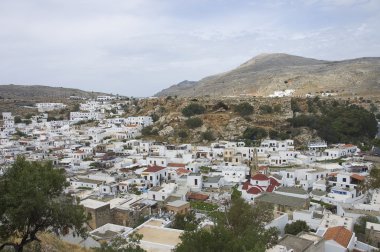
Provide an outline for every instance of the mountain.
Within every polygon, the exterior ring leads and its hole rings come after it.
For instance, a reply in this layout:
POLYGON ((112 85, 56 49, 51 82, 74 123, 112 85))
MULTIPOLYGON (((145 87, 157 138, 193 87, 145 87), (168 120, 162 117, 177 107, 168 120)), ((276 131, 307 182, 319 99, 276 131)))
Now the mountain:
POLYGON ((274 54, 261 54, 244 63, 235 69, 227 72, 207 77, 195 82, 191 82, 187 81, 183 84, 179 83, 161 91, 155 96, 172 96, 176 95, 181 97, 200 96, 208 95, 215 96, 248 95, 259 96, 268 96, 274 92, 289 89, 295 89, 295 95, 303 95, 309 93, 323 92, 332 91, 341 95, 364 94, 380 94, 380 57, 365 58, 337 61, 326 61, 279 53, 274 54))
POLYGON ((105 93, 97 92, 90 92, 77 89, 57 87, 44 86, 40 85, 16 85, 11 84, 7 85, 0 85, 0 98, 11 99, 30 99, 63 98, 68 98, 71 96, 77 96, 89 98, 91 97, 95 97, 99 95, 106 95, 105 93))

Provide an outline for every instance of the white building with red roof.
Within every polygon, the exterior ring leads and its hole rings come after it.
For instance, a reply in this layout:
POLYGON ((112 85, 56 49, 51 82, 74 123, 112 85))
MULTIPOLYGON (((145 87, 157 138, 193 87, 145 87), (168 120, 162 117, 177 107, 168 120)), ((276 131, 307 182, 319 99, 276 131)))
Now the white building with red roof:
POLYGON ((161 182, 168 179, 168 172, 166 167, 159 166, 153 165, 155 166, 148 166, 141 174, 142 177, 148 182, 149 186, 149 187, 158 186, 162 183, 161 182))
POLYGON ((280 184, 277 180, 276 178, 268 176, 267 175, 258 173, 254 175, 241 186, 242 196, 245 200, 249 201, 253 201, 255 197, 259 195, 264 192, 273 192, 276 188, 280 186, 280 184))

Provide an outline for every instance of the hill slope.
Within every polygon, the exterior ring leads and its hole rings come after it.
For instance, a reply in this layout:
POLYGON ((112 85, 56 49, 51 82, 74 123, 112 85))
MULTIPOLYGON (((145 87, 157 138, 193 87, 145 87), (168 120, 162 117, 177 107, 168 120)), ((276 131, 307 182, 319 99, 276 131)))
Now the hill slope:
POLYGON ((29 98, 27 99, 56 98, 67 98, 71 96, 79 96, 88 98, 93 97, 100 95, 105 95, 104 93, 98 92, 90 92, 77 89, 57 87, 44 86, 40 85, 15 85, 12 84, 8 85, 0 85, 0 94, 1 98, 10 99, 22 99, 29 98))
POLYGON ((371 94, 375 93, 380 94, 380 58, 361 58, 349 60, 337 61, 325 61, 284 54, 262 54, 246 62, 235 69, 224 73, 204 78, 197 82, 191 82, 191 85, 174 85, 156 94, 156 96, 161 96, 174 95, 187 97, 204 95, 219 96, 241 95, 239 94, 266 96, 278 90, 292 89, 296 89, 296 95, 326 91, 333 91, 340 94, 351 95, 354 93, 359 94, 371 94))

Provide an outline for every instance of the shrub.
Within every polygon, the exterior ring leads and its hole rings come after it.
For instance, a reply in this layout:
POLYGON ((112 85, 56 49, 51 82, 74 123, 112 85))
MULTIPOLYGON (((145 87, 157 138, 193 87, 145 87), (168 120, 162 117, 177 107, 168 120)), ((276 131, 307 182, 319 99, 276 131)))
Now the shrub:
POLYGON ((197 115, 205 113, 206 109, 201 105, 197 103, 192 103, 182 109, 182 114, 187 117, 190 117, 194 115, 197 115))
POLYGON ((192 129, 197 128, 203 125, 203 122, 201 118, 195 117, 194 118, 190 118, 185 121, 185 124, 187 127, 192 129))
POLYGON ((212 131, 210 130, 207 131, 202 133, 201 136, 202 140, 211 141, 215 140, 215 137, 212 131))
POLYGON ((177 134, 178 136, 179 137, 183 139, 187 138, 188 136, 188 134, 186 130, 180 130, 180 132, 179 130, 177 134))
POLYGON ((309 231, 309 227, 305 221, 298 220, 290 224, 286 224, 285 227, 285 233, 288 234, 296 235, 301 232, 304 231, 309 231))
POLYGON ((229 109, 228 105, 227 105, 221 101, 217 102, 213 107, 213 111, 214 110, 222 109, 227 110, 229 109))
POLYGON ((273 108, 269 105, 261 105, 259 108, 261 113, 264 114, 269 114, 273 113, 273 108))
POLYGON ((280 113, 282 109, 281 105, 279 104, 277 104, 273 106, 273 111, 276 113, 280 113))
POLYGON ((268 134, 266 130, 262 128, 258 127, 248 127, 244 132, 242 138, 243 136, 243 139, 253 140, 257 140, 262 139, 268 136, 268 134))
POLYGON ((252 105, 251 105, 247 102, 243 102, 245 103, 241 103, 236 106, 234 110, 235 110, 235 112, 239 113, 239 115, 243 117, 248 116, 252 114, 254 110, 252 105))

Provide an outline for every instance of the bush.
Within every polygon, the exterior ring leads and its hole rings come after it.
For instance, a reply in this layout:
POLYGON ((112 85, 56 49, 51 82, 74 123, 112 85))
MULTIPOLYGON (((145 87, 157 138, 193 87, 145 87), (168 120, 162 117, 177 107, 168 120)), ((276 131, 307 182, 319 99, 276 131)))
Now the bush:
POLYGON ((208 131, 202 133, 201 136, 202 140, 211 141, 215 140, 215 137, 212 131, 208 130, 208 131))
POLYGON ((309 231, 310 228, 309 227, 305 221, 298 220, 290 224, 286 224, 285 227, 285 233, 288 234, 296 235, 303 231, 309 231))
POLYGON ((379 221, 376 217, 368 215, 363 216, 359 217, 354 225, 354 232, 358 234, 365 234, 366 223, 369 222, 375 223, 379 223, 379 221))
POLYGON ((203 122, 201 118, 195 117, 193 118, 189 118, 189 119, 185 121, 185 125, 189 128, 192 129, 197 128, 203 125, 203 122))
POLYGON ((218 102, 218 103, 213 106, 213 110, 217 110, 221 109, 228 110, 229 108, 226 104, 221 101, 218 102))
POLYGON ((257 140, 262 139, 268 136, 268 134, 266 130, 262 128, 258 127, 248 127, 243 133, 242 139, 253 140, 257 140))
POLYGON ((235 110, 235 112, 239 113, 239 115, 243 117, 248 116, 252 114, 254 110, 252 105, 251 105, 247 102, 243 102, 245 103, 241 103, 236 106, 234 110, 235 110))
POLYGON ((182 114, 187 117, 190 117, 194 115, 197 115, 205 113, 206 109, 201 105, 197 103, 192 103, 182 109, 182 114))
POLYGON ((144 136, 151 136, 158 135, 158 131, 154 129, 153 130, 153 126, 146 126, 148 127, 144 127, 141 131, 141 134, 144 136))
POLYGON ((259 107, 261 114, 269 114, 273 113, 273 108, 269 105, 262 105, 259 107))
POLYGON ((180 130, 180 132, 179 130, 177 134, 178 136, 179 137, 183 139, 187 138, 188 136, 188 134, 186 130, 180 130))
POLYGON ((273 111, 276 113, 280 113, 282 109, 281 105, 279 104, 277 104, 273 106, 273 111))
POLYGON ((378 130, 377 127, 377 122, 375 116, 371 113, 363 108, 355 105, 340 105, 337 107, 325 106, 321 108, 323 115, 301 115, 289 120, 291 121, 294 127, 308 127, 317 130, 319 136, 323 139, 330 143, 347 142, 355 143, 356 142, 367 142, 375 137, 378 130))
POLYGON ((380 120, 380 113, 378 114, 376 114, 376 119, 380 120))
POLYGON ((15 116, 14 119, 14 123, 21 123, 22 121, 20 116, 15 116))

